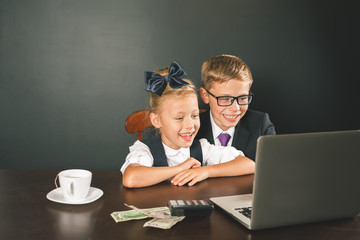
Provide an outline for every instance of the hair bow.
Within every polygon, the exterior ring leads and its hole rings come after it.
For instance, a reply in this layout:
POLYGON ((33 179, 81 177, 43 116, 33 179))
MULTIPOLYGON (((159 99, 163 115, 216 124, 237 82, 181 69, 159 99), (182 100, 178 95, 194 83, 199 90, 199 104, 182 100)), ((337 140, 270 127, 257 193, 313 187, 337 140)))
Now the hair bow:
POLYGON ((145 77, 146 91, 154 93, 158 95, 159 96, 161 96, 163 92, 166 87, 167 83, 169 83, 170 87, 174 89, 177 89, 189 84, 181 79, 187 75, 185 71, 181 66, 179 63, 174 60, 170 66, 168 75, 166 76, 161 76, 160 74, 153 72, 145 72, 145 77))

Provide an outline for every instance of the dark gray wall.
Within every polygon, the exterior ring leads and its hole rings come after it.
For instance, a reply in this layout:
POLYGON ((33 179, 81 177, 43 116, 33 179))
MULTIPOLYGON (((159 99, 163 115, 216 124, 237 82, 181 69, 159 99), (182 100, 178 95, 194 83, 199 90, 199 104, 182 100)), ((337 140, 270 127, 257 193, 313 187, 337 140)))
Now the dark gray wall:
POLYGON ((147 95, 144 89, 143 71, 156 69, 169 64, 174 58, 183 65, 192 80, 200 87, 200 69, 203 61, 214 55, 225 53, 237 55, 246 61, 252 70, 255 82, 252 89, 256 96, 250 108, 268 112, 279 133, 360 129, 358 89, 359 70, 359 10, 354 1, 222 0, 130 0, 126 1, 112 0, 0 0, 0 168, 46 169, 79 168, 107 170, 118 170, 122 164, 130 146, 135 140, 135 136, 125 133, 124 124, 127 117, 132 111, 147 107, 147 95))

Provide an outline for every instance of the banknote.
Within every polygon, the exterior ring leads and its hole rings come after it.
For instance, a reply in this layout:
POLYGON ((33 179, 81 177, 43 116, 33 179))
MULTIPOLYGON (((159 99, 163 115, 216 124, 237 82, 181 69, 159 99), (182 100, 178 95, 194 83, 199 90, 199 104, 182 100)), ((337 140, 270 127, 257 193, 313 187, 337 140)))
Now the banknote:
POLYGON ((109 215, 114 219, 116 223, 126 221, 143 219, 148 218, 153 218, 147 222, 142 226, 147 227, 151 227, 163 229, 169 229, 178 222, 182 221, 186 217, 171 216, 170 209, 167 207, 148 208, 144 209, 140 209, 132 205, 124 204, 128 207, 132 209, 132 210, 114 212, 109 215))
POLYGON ((156 207, 158 208, 153 208, 141 209, 141 211, 138 210, 140 209, 136 209, 124 211, 120 211, 114 212, 110 214, 114 221, 118 223, 118 222, 122 222, 126 221, 143 219, 147 218, 152 217, 150 213, 158 212, 157 213, 163 212, 165 216, 166 215, 170 216, 170 211, 168 207, 156 207))
POLYGON ((182 221, 185 217, 170 217, 172 218, 164 219, 159 219, 155 218, 148 221, 142 226, 144 227, 151 227, 163 229, 169 229, 178 222, 182 221))
POLYGON ((134 210, 136 210, 141 213, 150 217, 161 219, 164 219, 171 218, 171 214, 169 208, 165 207, 167 208, 166 210, 164 209, 154 208, 150 210, 140 209, 132 205, 127 205, 129 204, 124 203, 124 205, 134 210))

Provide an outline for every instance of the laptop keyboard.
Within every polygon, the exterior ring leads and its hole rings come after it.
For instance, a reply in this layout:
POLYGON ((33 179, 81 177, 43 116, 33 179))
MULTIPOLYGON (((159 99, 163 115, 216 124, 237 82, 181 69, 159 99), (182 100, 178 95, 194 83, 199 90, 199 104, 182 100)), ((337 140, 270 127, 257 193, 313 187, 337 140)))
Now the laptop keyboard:
POLYGON ((250 219, 251 217, 251 213, 252 207, 246 207, 244 208, 235 208, 235 210, 242 214, 246 217, 250 219))

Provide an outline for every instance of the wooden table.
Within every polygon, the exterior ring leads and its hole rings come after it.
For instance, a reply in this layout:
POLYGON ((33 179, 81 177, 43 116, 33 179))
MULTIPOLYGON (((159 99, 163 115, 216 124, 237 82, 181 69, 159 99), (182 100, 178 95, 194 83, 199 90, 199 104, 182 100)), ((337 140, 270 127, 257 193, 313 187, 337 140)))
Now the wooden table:
POLYGON ((104 194, 98 201, 83 205, 66 205, 53 202, 46 199, 46 194, 55 188, 54 179, 59 171, 29 170, 0 170, 0 239, 8 240, 53 239, 140 239, 204 239, 208 240, 245 239, 249 240, 270 239, 280 240, 285 239, 330 239, 360 239, 360 217, 353 219, 346 219, 256 231, 249 231, 221 210, 216 207, 210 217, 200 218, 188 218, 178 223, 169 230, 150 228, 144 228, 143 224, 148 220, 141 220, 117 223, 111 218, 110 213, 114 211, 130 210, 123 203, 127 203, 142 208, 165 206, 170 199, 202 199, 209 200, 210 197, 248 193, 252 192, 253 175, 238 177, 219 178, 209 179, 191 187, 176 187, 167 182, 150 187, 138 189, 127 189, 122 186, 120 172, 93 171, 93 177, 92 186, 103 190, 104 194))

